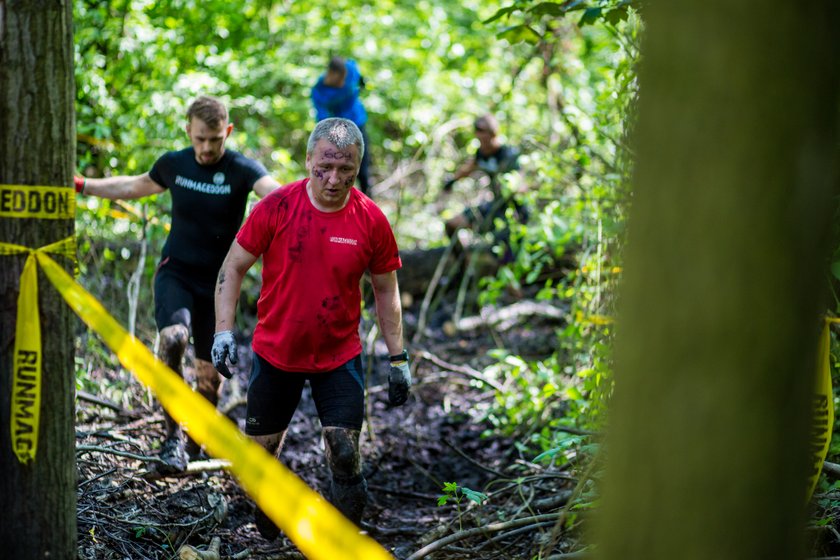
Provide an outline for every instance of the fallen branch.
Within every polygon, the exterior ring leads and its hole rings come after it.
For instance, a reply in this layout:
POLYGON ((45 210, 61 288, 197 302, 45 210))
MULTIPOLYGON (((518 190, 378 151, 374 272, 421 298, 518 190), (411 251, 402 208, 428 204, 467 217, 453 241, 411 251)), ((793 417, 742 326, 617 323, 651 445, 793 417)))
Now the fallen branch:
POLYGON ((81 400, 107 408, 116 411, 120 416, 136 418, 140 416, 140 413, 136 411, 128 411, 121 406, 111 401, 84 391, 78 390, 76 393, 76 397, 81 400))
POLYGON ((77 445, 76 448, 77 453, 88 452, 109 454, 133 459, 146 462, 159 463, 164 463, 158 456, 151 457, 118 450, 114 449, 97 446, 83 445, 77 445))
POLYGON ((474 378, 488 385, 501 392, 505 389, 497 382, 485 376, 483 373, 468 366, 461 366, 447 362, 424 350, 418 354, 418 357, 429 361, 440 367, 444 368, 457 373, 461 373, 474 378))
POLYGON ((231 461, 220 459, 208 459, 208 460, 189 462, 186 473, 192 474, 204 472, 210 472, 229 469, 231 465, 231 461))
POLYGON ((827 476, 829 476, 835 479, 840 478, 840 464, 833 463, 828 461, 824 461, 823 468, 823 472, 827 476))
POLYGON ((406 560, 418 560, 425 557, 429 554, 453 543, 475 536, 484 536, 488 534, 550 521, 555 521, 560 518, 561 513, 553 513, 512 520, 507 522, 492 523, 484 526, 458 532, 436 540, 410 555, 406 560))
POLYGON ((473 330, 485 326, 493 327, 501 331, 507 330, 518 324, 526 317, 537 316, 560 320, 567 311, 546 303, 524 300, 503 308, 483 308, 479 316, 465 317, 455 322, 455 328, 459 331, 473 330))

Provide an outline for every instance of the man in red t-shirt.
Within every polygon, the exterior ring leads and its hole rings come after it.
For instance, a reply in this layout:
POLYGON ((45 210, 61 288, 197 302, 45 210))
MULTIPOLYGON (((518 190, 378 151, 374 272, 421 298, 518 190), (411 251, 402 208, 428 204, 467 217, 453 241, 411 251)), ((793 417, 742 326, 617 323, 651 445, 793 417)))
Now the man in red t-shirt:
MULTIPOLYGON (((236 364, 236 345, 232 332, 242 279, 259 257, 263 257, 262 286, 258 303, 258 320, 252 343, 254 357, 247 397, 246 433, 274 454, 278 454, 305 383, 309 382, 323 430, 327 459, 332 474, 328 498, 349 519, 359 525, 367 499, 367 486, 361 471, 359 437, 364 415, 364 376, 361 364, 361 343, 358 331, 361 311, 360 279, 369 270, 374 292, 377 317, 390 356, 389 401, 393 406, 406 402, 411 382, 407 353, 403 345, 401 308, 396 272, 402 265, 390 222, 372 200, 353 187, 364 150, 363 134, 351 120, 331 117, 316 124, 307 144, 306 166, 310 177, 281 187, 257 204, 240 230, 220 270, 216 288, 216 331, 212 352, 213 364, 222 373, 227 372, 226 358, 236 364)), ((257 507, 254 518, 261 535, 274 540, 280 532, 257 507)))

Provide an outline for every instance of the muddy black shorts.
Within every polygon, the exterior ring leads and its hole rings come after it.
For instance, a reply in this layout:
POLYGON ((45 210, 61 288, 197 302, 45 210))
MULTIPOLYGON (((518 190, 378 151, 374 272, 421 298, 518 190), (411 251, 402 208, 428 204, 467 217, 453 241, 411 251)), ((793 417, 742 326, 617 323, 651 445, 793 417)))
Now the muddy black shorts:
POLYGON ((308 380, 322 427, 337 427, 361 430, 364 414, 364 378, 361 355, 357 356, 341 366, 331 371, 318 373, 294 372, 279 370, 254 352, 252 367, 247 396, 246 434, 255 436, 279 433, 288 427, 300 400, 305 384, 308 380))
POLYGON ((215 277, 212 272, 195 270, 185 265, 178 264, 165 258, 160 264, 154 278, 154 296, 156 325, 159 331, 168 326, 179 324, 186 325, 192 334, 196 358, 211 362, 211 350, 215 328, 214 297, 215 277))

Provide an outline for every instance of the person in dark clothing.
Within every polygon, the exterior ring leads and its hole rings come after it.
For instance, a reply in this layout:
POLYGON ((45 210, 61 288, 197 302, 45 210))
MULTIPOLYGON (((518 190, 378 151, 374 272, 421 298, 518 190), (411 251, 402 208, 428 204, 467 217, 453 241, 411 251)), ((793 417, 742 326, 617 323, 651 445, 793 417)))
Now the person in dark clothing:
POLYGON ((311 90, 311 99, 316 112, 316 122, 332 117, 345 118, 354 122, 361 131, 365 144, 368 148, 363 155, 358 174, 359 188, 364 194, 369 194, 370 182, 369 174, 370 154, 368 138, 365 126, 369 117, 359 97, 365 83, 355 61, 351 59, 346 60, 340 57, 333 57, 328 64, 327 71, 321 75, 311 90))
MULTIPOLYGON (((171 229, 163 248, 154 282, 155 317, 158 330, 157 356, 172 369, 183 377, 183 359, 191 334, 194 342, 197 391, 215 405, 221 380, 211 361, 211 350, 215 325, 214 308, 214 289, 218 271, 243 220, 249 195, 253 190, 260 198, 279 186, 260 163, 224 147, 233 127, 224 104, 213 98, 201 96, 188 107, 186 130, 192 146, 178 151, 168 152, 156 161, 149 172, 134 176, 117 176, 96 179, 76 177, 75 182, 78 193, 110 199, 134 199, 169 191, 172 200, 171 229)), ((178 424, 165 412, 166 434, 157 468, 162 475, 185 471, 189 456, 197 456, 201 449, 191 440, 186 441, 178 424)))
POLYGON ((481 202, 475 206, 466 208, 463 212, 445 222, 445 229, 448 236, 452 237, 460 228, 471 228, 481 233, 493 231, 495 218, 504 218, 506 209, 512 205, 520 220, 527 221, 527 210, 510 194, 504 194, 500 180, 503 175, 520 169, 518 161, 519 151, 514 147, 503 143, 498 135, 498 122, 492 114, 486 114, 474 119, 474 135, 479 141, 479 146, 473 157, 459 167, 455 174, 445 181, 443 188, 444 192, 450 192, 456 181, 469 176, 479 170, 489 178, 488 192, 481 202))

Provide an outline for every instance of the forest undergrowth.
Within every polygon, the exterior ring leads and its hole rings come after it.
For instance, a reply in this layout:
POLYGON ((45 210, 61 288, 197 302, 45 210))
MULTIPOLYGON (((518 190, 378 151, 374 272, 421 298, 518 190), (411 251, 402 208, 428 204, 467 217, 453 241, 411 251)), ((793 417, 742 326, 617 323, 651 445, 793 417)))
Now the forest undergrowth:
MULTIPOLYGON (((454 304, 444 298, 413 349, 415 382, 409 402, 400 408, 387 405, 387 361, 385 349, 374 342, 368 349, 368 401, 362 448, 370 498, 362 529, 398 558, 574 558, 584 545, 579 531, 585 512, 568 504, 584 504, 591 485, 580 483, 579 469, 589 463, 581 442, 590 439, 585 430, 564 427, 565 443, 545 454, 529 442, 540 435, 506 428, 515 418, 501 419, 505 394, 518 391, 524 373, 499 373, 491 367, 498 362, 493 351, 499 347, 517 348, 534 357, 550 358, 562 318, 527 314, 502 327, 484 325, 452 335, 446 333, 454 304)), ((211 458, 190 463, 190 472, 161 479, 153 468, 164 428, 161 408, 127 372, 104 365, 88 372, 89 387, 110 388, 98 395, 82 390, 77 401, 78 522, 79 558, 173 558, 185 544, 203 551, 217 536, 221 558, 285 559, 302 557, 288 537, 267 543, 253 525, 253 503, 227 471, 211 458)), ((327 471, 315 406, 305 393, 292 424, 280 459, 315 490, 325 489, 327 471)), ((233 378, 223 384, 219 410, 244 428, 244 394, 250 365, 247 359, 240 363, 233 378)), ((407 326, 416 325, 420 302, 404 312, 407 326)), ((522 302, 507 295, 498 302, 498 309, 522 302)), ((240 356, 248 356, 248 340, 242 339, 240 356)), ((533 289, 521 298, 537 295, 533 289)))

